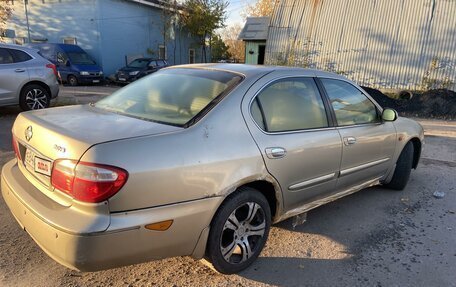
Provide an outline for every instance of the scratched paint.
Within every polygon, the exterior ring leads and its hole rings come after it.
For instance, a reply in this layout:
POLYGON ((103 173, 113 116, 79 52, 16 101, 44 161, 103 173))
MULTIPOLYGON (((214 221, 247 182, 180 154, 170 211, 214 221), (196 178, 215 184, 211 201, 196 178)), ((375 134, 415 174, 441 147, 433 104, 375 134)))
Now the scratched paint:
POLYGON ((344 75, 361 84, 378 88, 418 90, 432 88, 445 88, 456 89, 456 1, 442 0, 340 0, 336 1, 320 0, 282 0, 275 8, 270 24, 265 57, 266 64, 298 66, 332 71, 344 75))

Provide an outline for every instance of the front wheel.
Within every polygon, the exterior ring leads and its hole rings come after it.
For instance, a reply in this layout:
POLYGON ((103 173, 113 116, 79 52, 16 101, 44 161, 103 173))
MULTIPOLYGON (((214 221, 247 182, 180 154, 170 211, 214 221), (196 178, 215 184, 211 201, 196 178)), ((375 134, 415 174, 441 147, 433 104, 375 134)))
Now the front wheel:
POLYGON ((229 196, 219 209, 212 220, 206 253, 207 258, 218 272, 225 274, 231 274, 236 273, 248 267, 258 257, 264 246, 267 240, 271 223, 271 214, 269 205, 265 197, 255 189, 244 187, 229 196))
POLYGON ((72 75, 70 75, 67 80, 69 85, 73 86, 77 86, 78 85, 78 81, 76 77, 72 75))
POLYGON ((392 178, 390 182, 384 185, 385 187, 396 190, 403 190, 407 184, 409 179, 413 163, 414 145, 410 142, 408 142, 402 151, 397 161, 395 170, 392 178))

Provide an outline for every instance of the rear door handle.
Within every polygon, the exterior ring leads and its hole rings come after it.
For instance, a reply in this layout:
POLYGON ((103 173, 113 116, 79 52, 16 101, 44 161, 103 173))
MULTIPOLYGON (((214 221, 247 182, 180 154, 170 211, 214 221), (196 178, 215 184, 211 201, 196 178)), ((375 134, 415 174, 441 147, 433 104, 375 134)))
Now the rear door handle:
POLYGON ((15 72, 19 73, 24 72, 25 72, 25 69, 15 69, 15 72))
POLYGON ((268 158, 273 159, 281 158, 285 157, 286 153, 286 151, 284 148, 280 147, 269 147, 271 148, 266 148, 265 151, 268 158))
POLYGON ((354 137, 345 137, 344 139, 344 143, 346 146, 355 144, 356 142, 356 138, 354 137))

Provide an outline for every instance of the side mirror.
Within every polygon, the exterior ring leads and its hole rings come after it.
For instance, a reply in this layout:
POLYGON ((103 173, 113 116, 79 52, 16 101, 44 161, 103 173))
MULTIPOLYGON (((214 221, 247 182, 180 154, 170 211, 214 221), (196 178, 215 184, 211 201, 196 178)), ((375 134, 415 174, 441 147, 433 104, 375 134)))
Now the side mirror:
POLYGON ((394 121, 398 118, 398 114, 396 110, 388 108, 387 108, 383 110, 382 117, 383 121, 394 121))
POLYGON ((69 67, 70 65, 71 67, 70 61, 67 60, 65 63, 65 65, 69 67))

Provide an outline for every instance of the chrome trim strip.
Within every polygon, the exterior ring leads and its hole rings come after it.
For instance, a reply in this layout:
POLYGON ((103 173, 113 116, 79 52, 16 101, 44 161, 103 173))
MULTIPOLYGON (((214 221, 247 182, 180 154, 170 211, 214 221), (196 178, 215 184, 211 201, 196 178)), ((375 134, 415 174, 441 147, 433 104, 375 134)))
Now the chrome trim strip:
POLYGON ((289 186, 288 189, 291 191, 296 191, 303 188, 308 186, 313 185, 327 181, 334 178, 336 174, 337 173, 332 173, 330 174, 329 174, 315 178, 308 180, 289 186))
POLYGON ((387 161, 391 159, 389 158, 386 158, 378 160, 375 161, 360 165, 351 168, 345 169, 340 171, 340 176, 345 176, 345 175, 353 173, 373 166, 378 165, 387 161))

